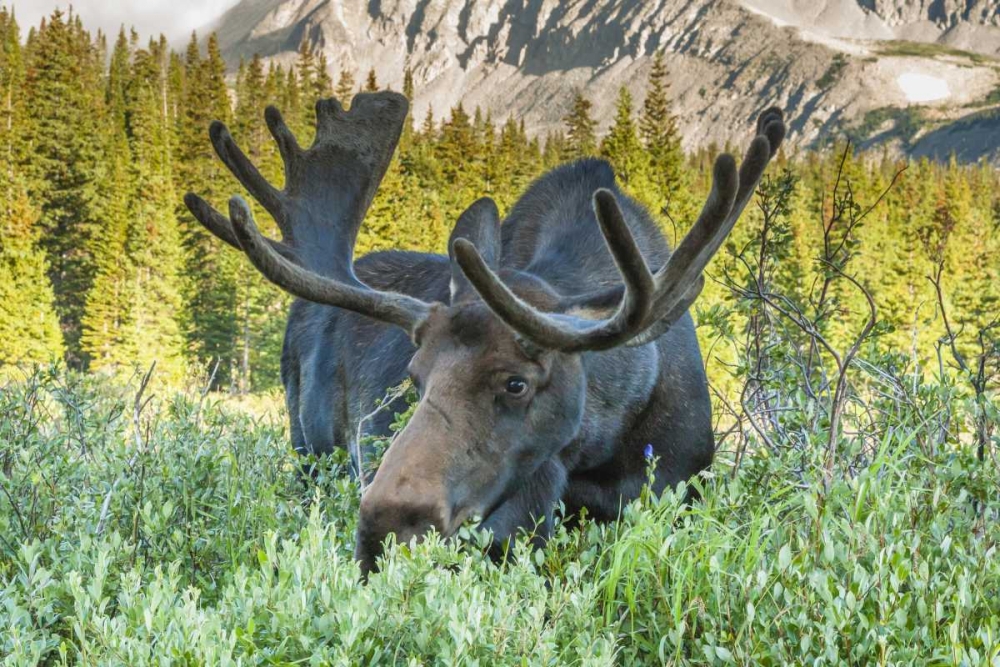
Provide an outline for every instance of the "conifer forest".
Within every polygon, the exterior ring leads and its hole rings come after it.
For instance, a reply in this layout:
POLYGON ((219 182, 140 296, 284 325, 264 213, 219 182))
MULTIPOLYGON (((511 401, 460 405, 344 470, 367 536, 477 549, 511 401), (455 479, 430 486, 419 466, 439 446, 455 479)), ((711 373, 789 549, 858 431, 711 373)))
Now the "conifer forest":
MULTIPOLYGON (((172 52, 164 40, 143 42, 137 34, 91 35, 77 18, 57 13, 23 37, 13 16, 4 12, 2 153, 4 227, 0 366, 62 359, 69 368, 96 372, 158 363, 160 375, 177 379, 217 365, 216 387, 243 393, 275 386, 286 298, 199 226, 183 204, 183 193, 196 188, 221 206, 237 188, 212 152, 206 129, 213 118, 225 121, 266 176, 280 183, 280 159, 264 125, 263 108, 274 103, 306 144, 313 129, 315 100, 333 95, 344 101, 363 90, 379 90, 375 72, 340 71, 304 47, 294 68, 265 67, 258 57, 240 64, 232 82, 213 37, 201 49, 195 36, 184 54, 172 52)), ((976 347, 977 332, 989 330, 1000 308, 1000 206, 995 169, 985 166, 898 160, 832 147, 802 154, 784 154, 770 181, 781 190, 780 231, 767 242, 781 255, 772 280, 801 299, 823 272, 816 258, 837 240, 837 262, 846 262, 877 304, 881 327, 875 340, 923 365, 936 363, 936 346, 946 333, 934 278, 939 273, 943 300, 959 348, 976 347), (831 190, 838 175, 850 206, 865 208, 863 222, 829 230, 837 239, 824 239, 823 229, 839 203, 831 190)), ((580 90, 562 133, 530 138, 515 118, 491 118, 465 107, 435 110, 408 123, 396 157, 365 223, 357 254, 388 247, 443 252, 452 225, 466 205, 480 196, 493 196, 503 212, 536 176, 555 165, 584 156, 601 156, 613 163, 621 185, 658 215, 670 238, 683 236, 707 190, 713 149, 685 155, 672 117, 665 68, 653 71, 645 103, 637 105, 623 89, 610 130, 600 138, 584 91, 580 90)), ((861 291, 838 287, 829 296, 823 323, 832 342, 844 345, 868 309, 861 291)), ((762 220, 758 209, 736 232, 732 248, 744 245, 762 220)), ((706 311, 722 302, 724 289, 712 289, 698 307, 706 311)), ((726 261, 716 263, 718 279, 726 261)))
MULTIPOLYGON (((937 162, 857 149, 849 134, 807 150, 785 146, 772 162, 745 213, 706 271, 706 287, 691 309, 708 372, 717 450, 711 473, 696 481, 702 500, 686 504, 682 493, 642 494, 616 524, 558 525, 545 551, 517 545, 519 556, 500 566, 482 557, 476 531, 393 549, 390 565, 361 588, 351 557, 359 495, 339 453, 304 480, 287 436, 279 368, 290 298, 195 220, 182 199, 193 190, 220 209, 241 187, 214 153, 207 127, 220 119, 267 180, 281 187, 283 161, 263 119, 266 106, 275 105, 303 145, 311 143, 317 99, 380 90, 378 71, 352 71, 303 45, 293 66, 268 65, 261 57, 226 64, 215 37, 193 35, 185 52, 125 29, 115 36, 90 32, 74 13, 55 11, 39 25, 19 26, 11 10, 0 10, 0 664, 194 664, 931 664, 1000 665, 1000 171, 991 163, 937 162)), ((672 245, 684 237, 710 190, 713 161, 726 145, 686 150, 672 109, 667 62, 658 55, 640 100, 621 89, 613 119, 595 119, 586 88, 577 90, 562 131, 534 137, 517 117, 500 118, 460 105, 408 118, 399 146, 362 227, 355 254, 393 248, 444 253, 455 222, 472 201, 489 195, 504 215, 534 179, 558 164, 589 156, 607 159, 621 187, 650 210, 672 245)), ((264 234, 276 235, 272 218, 254 201, 253 213, 264 234)), ((408 71, 403 94, 413 98, 414 78, 408 71)), ((750 138, 752 118, 733 137, 750 138)))

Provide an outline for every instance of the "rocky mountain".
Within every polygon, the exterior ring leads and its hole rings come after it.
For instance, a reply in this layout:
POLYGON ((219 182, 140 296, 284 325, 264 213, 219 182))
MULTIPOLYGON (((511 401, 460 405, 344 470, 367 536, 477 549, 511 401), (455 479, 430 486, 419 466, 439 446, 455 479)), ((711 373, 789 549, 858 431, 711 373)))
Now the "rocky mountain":
POLYGON ((805 31, 830 37, 871 40, 898 40, 936 43, 963 50, 994 56, 1000 52, 1000 3, 996 0, 743 0, 744 6, 805 31))
POLYGON ((792 146, 814 146, 846 134, 866 146, 884 146, 909 154, 945 157, 953 151, 965 160, 1000 157, 1000 124, 992 110, 1000 101, 1000 0, 243 0, 207 29, 216 29, 229 62, 257 53, 277 62, 291 63, 303 39, 326 53, 334 75, 342 66, 353 70, 358 81, 373 67, 380 83, 400 90, 405 67, 412 67, 416 82, 415 117, 421 118, 430 106, 439 116, 462 99, 468 108, 479 106, 500 120, 510 115, 524 119, 529 132, 542 133, 560 127, 576 88, 583 88, 604 124, 610 121, 617 89, 627 85, 640 104, 654 52, 663 49, 667 55, 676 110, 688 148, 744 137, 748 119, 773 103, 787 109, 792 146))

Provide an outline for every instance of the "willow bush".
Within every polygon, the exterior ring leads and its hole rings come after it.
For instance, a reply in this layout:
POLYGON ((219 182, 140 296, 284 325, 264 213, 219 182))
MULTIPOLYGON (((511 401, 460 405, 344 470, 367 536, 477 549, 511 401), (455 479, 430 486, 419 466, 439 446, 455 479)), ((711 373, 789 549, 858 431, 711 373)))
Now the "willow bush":
POLYGON ((1000 559, 997 554, 1000 475, 993 457, 984 464, 961 436, 949 437, 929 455, 918 442, 939 436, 939 420, 928 418, 944 404, 962 411, 947 385, 924 384, 911 410, 877 426, 877 446, 862 467, 840 465, 828 490, 822 484, 825 448, 753 446, 736 470, 725 444, 712 473, 696 481, 703 499, 685 506, 677 493, 643 497, 623 509, 620 523, 558 528, 547 549, 532 553, 517 545, 507 562, 497 566, 482 555, 482 537, 466 530, 458 540, 394 546, 381 571, 362 586, 351 555, 358 493, 346 473, 347 457, 321 462, 317 478, 302 476, 278 411, 232 404, 197 391, 167 395, 148 394, 141 377, 115 382, 50 369, 4 386, 0 403, 0 649, 4 664, 601 664, 1000 664, 1000 559))

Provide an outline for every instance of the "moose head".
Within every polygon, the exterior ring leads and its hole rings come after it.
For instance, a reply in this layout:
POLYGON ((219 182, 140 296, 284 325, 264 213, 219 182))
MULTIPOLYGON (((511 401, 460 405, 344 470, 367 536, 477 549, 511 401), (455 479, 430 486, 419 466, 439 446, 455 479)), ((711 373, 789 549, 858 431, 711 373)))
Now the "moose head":
POLYGON ((433 303, 401 293, 372 289, 356 276, 353 260, 354 241, 398 140, 408 108, 404 96, 385 92, 356 96, 348 112, 334 99, 318 102, 316 140, 308 150, 301 149, 276 109, 269 107, 264 115, 285 162, 285 189, 277 190, 258 173, 221 123, 213 123, 209 134, 219 156, 244 186, 276 220, 283 236, 280 242, 262 237, 243 198, 231 198, 228 219, 192 193, 185 200, 197 219, 222 240, 243 251, 264 277, 301 299, 352 311, 405 330, 415 347, 408 369, 421 398, 407 426, 397 435, 362 497, 356 556, 365 572, 372 570, 388 533, 403 542, 434 529, 448 537, 472 515, 503 533, 512 498, 529 478, 548 475, 553 486, 565 484, 565 469, 548 463, 579 434, 585 414, 588 378, 583 360, 586 354, 630 347, 638 354, 682 318, 703 287, 702 273, 752 196, 764 170, 785 134, 780 112, 772 108, 759 116, 756 134, 739 169, 731 155, 720 155, 714 166, 712 190, 696 223, 663 265, 651 270, 614 191, 603 189, 593 192, 592 205, 604 240, 620 273, 620 281, 567 297, 527 271, 504 268, 498 210, 490 199, 478 200, 460 217, 449 242, 450 299, 433 303))

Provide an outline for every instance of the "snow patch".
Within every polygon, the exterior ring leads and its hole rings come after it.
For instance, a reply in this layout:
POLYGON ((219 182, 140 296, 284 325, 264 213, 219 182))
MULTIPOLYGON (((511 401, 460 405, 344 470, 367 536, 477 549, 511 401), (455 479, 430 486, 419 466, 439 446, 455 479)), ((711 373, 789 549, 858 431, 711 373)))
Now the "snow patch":
POLYGON ((776 27, 783 28, 792 24, 767 12, 759 8, 749 4, 743 4, 744 8, 757 15, 769 19, 776 27))
POLYGON ((907 72, 900 75, 897 79, 897 83, 910 103, 923 103, 932 102, 949 98, 951 94, 947 81, 941 78, 916 72, 907 72))
POLYGON ((835 50, 861 56, 868 56, 870 52, 867 48, 848 39, 842 39, 822 31, 822 30, 821 26, 803 26, 785 20, 751 4, 743 3, 742 6, 751 13, 767 19, 777 28, 793 27, 799 37, 805 41, 821 44, 835 50), (811 29, 814 28, 821 28, 819 31, 811 29))

